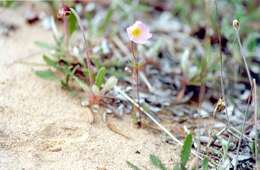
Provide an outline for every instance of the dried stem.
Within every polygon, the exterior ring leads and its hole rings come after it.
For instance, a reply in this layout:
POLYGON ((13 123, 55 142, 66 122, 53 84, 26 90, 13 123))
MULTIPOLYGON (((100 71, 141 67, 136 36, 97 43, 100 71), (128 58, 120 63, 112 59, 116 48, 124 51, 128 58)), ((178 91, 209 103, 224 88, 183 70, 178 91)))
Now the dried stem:
MULTIPOLYGON (((86 57, 87 66, 89 73, 89 77, 90 85, 94 84, 93 83, 92 74, 91 66, 90 57, 88 46, 89 47, 87 39, 84 32, 83 26, 82 26, 80 18, 76 11, 72 8, 70 8, 71 11, 76 18, 78 25, 83 36, 84 42, 85 43, 86 57)), ((84 60, 83 63, 85 63, 84 60)))
MULTIPOLYGON (((138 61, 137 57, 135 53, 135 46, 134 42, 131 42, 131 49, 133 60, 133 67, 132 76, 134 80, 132 84, 133 88, 133 89, 135 92, 135 98, 137 101, 138 106, 140 104, 139 91, 139 74, 138 61)), ((141 125, 141 116, 138 109, 135 106, 134 108, 135 116, 137 120, 137 125, 141 125)))
MULTIPOLYGON (((217 22, 216 30, 217 32, 219 43, 219 54, 220 58, 221 74, 221 88, 222 98, 225 104, 225 112, 227 119, 227 127, 226 129, 230 128, 229 127, 230 122, 229 117, 227 110, 227 105, 225 91, 224 78, 223 71, 224 73, 223 68, 223 61, 222 48, 221 50, 222 46, 221 34, 220 29, 220 24, 217 22)), ((216 18, 218 15, 218 9, 216 0, 215 1, 214 0, 215 4, 216 18)))

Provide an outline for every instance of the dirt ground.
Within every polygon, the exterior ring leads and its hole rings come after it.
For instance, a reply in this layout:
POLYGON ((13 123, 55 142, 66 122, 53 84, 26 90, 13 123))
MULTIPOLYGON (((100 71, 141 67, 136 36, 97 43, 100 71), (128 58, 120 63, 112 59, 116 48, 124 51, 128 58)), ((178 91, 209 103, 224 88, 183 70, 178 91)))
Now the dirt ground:
POLYGON ((149 154, 156 154, 169 166, 176 160, 178 152, 177 146, 170 145, 162 141, 161 137, 158 135, 143 129, 137 129, 132 126, 129 116, 125 116, 123 120, 112 119, 112 121, 124 134, 128 135, 131 139, 127 139, 109 130, 102 121, 98 121, 94 124, 90 124, 88 109, 81 107, 78 99, 71 97, 56 83, 40 79, 33 74, 34 70, 39 69, 39 67, 33 67, 27 64, 17 64, 15 62, 25 57, 29 58, 25 61, 32 62, 42 63, 41 56, 44 52, 33 43, 36 41, 52 42, 52 36, 50 31, 45 30, 41 27, 40 23, 32 26, 26 24, 23 16, 25 11, 23 7, 13 10, 0 9, 0 21, 8 23, 14 23, 19 27, 7 37, 0 34, 0 170, 35 169, 64 169, 111 170, 123 170, 130 169, 125 162, 128 160, 145 169, 154 169, 150 166, 149 159, 149 154))

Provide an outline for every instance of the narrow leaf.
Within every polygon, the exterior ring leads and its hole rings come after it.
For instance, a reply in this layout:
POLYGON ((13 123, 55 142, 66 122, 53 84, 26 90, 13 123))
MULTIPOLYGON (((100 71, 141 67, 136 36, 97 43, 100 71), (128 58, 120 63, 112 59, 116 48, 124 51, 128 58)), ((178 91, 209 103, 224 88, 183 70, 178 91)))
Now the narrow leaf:
POLYGON ((50 50, 55 48, 55 47, 45 42, 37 41, 35 41, 35 45, 36 45, 41 48, 50 50))
POLYGON ((98 72, 95 78, 95 83, 100 89, 101 86, 104 82, 104 80, 106 72, 106 68, 105 67, 101 67, 98 72))
POLYGON ((69 14, 68 21, 68 30, 69 34, 71 34, 76 30, 77 26, 77 20, 75 16, 76 15, 71 14, 70 16, 69 14))
POLYGON ((43 79, 50 80, 59 80, 59 79, 52 71, 48 70, 45 70, 41 71, 35 71, 35 74, 39 77, 43 79))
POLYGON ((126 161, 129 167, 133 169, 134 170, 142 170, 130 162, 128 161, 126 161))
POLYGON ((165 166, 158 157, 152 154, 150 156, 150 160, 154 166, 160 169, 161 170, 167 170, 165 166))
POLYGON ((57 62, 48 57, 49 56, 43 55, 43 59, 46 63, 48 65, 52 67, 57 68, 57 62))
POLYGON ((202 169, 204 170, 208 170, 208 158, 204 158, 202 164, 202 169))
POLYGON ((184 168, 186 166, 187 162, 189 159, 190 154, 192 145, 192 134, 188 134, 185 139, 182 149, 181 154, 181 167, 184 168))

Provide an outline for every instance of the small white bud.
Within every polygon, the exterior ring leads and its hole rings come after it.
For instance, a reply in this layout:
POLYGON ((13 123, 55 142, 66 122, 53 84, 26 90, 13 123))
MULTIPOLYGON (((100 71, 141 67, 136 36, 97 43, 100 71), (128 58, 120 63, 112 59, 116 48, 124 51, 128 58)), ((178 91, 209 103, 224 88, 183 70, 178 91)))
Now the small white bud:
POLYGON ((234 20, 233 21, 233 26, 235 29, 239 29, 240 25, 238 20, 236 19, 234 20))

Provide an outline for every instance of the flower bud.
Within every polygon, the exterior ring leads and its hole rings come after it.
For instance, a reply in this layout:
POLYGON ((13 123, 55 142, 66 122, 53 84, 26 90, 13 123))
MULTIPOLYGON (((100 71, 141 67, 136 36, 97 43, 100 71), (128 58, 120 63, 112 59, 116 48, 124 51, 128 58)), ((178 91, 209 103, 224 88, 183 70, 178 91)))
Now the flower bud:
POLYGON ((58 11, 57 17, 60 18, 62 18, 69 15, 71 12, 70 8, 68 6, 64 5, 63 4, 62 9, 61 7, 58 11))
POLYGON ((234 20, 233 21, 233 26, 235 29, 239 29, 240 23, 239 25, 239 21, 236 19, 234 20))

